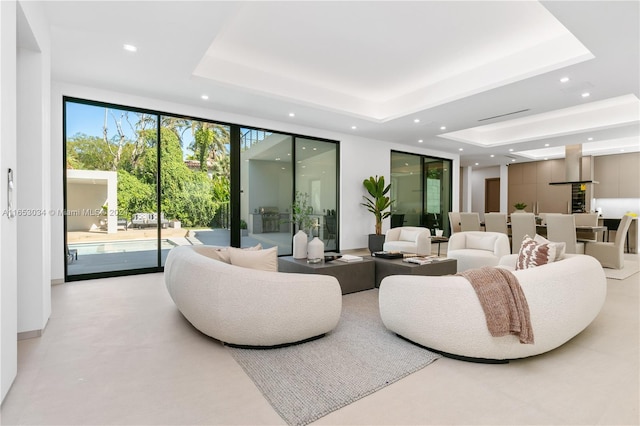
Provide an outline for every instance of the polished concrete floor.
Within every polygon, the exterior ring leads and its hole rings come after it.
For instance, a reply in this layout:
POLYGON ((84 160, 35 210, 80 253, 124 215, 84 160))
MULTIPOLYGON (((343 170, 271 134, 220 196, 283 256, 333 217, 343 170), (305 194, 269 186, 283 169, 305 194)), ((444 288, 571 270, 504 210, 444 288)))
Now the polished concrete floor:
MULTIPOLYGON (((193 329, 176 310, 165 289, 162 274, 145 275, 71 283, 54 286, 52 293, 53 312, 43 337, 19 341, 18 376, 2 406, 0 422, 4 425, 23 424, 55 425, 126 424, 272 425, 284 423, 223 346, 193 329)), ((396 424, 482 424, 639 425, 639 295, 640 273, 623 280, 608 280, 607 300, 599 317, 583 332, 563 346, 546 354, 501 365, 476 364, 444 358, 385 388, 319 420, 317 424, 347 425, 396 424)))

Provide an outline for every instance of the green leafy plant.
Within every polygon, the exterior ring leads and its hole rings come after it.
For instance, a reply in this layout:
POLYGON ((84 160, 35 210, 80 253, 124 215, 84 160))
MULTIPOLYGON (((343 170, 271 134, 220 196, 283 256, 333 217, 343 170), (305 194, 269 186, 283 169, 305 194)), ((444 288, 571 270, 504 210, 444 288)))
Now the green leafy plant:
POLYGON ((514 207, 518 210, 524 210, 527 206, 527 204, 520 202, 518 202, 514 204, 514 207))
POLYGON ((245 220, 243 219, 241 219, 240 222, 240 229, 247 229, 248 227, 248 226, 245 220))
POLYGON ((384 176, 377 177, 377 175, 364 180, 363 184, 371 197, 363 196, 366 202, 360 203, 369 211, 374 214, 376 223, 375 224, 375 235, 382 235, 382 220, 390 216, 391 214, 390 208, 393 202, 387 194, 390 189, 390 184, 385 187, 385 181, 384 176))
POLYGON ((303 230, 305 231, 310 230, 313 225, 313 220, 310 216, 313 212, 313 208, 310 204, 310 198, 309 194, 296 191, 295 199, 292 205, 292 222, 296 224, 299 230, 303 230))

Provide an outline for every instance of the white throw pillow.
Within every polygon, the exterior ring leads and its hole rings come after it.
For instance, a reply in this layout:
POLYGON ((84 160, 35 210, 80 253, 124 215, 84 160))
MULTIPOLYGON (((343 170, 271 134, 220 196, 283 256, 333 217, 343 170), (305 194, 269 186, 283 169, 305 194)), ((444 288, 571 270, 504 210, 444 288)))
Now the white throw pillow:
POLYGON ((230 256, 227 248, 219 247, 215 246, 201 245, 193 246, 193 250, 197 253, 206 257, 226 263, 230 263, 230 256))
POLYGON ((494 250, 496 239, 497 237, 494 235, 480 235, 466 234, 466 249, 473 249, 484 250, 493 252, 494 250))
POLYGON ((547 244, 554 245, 555 249, 555 261, 563 259, 565 257, 566 247, 566 242, 553 242, 537 234, 534 236, 534 241, 539 244, 547 244))
POLYGON ((230 263, 233 265, 253 269, 277 272, 278 268, 277 256, 278 252, 277 246, 271 248, 262 250, 246 250, 230 247, 228 249, 230 256, 230 263))
POLYGON ((400 234, 399 240, 401 241, 405 241, 416 242, 418 233, 417 231, 412 231, 404 229, 401 229, 400 234))

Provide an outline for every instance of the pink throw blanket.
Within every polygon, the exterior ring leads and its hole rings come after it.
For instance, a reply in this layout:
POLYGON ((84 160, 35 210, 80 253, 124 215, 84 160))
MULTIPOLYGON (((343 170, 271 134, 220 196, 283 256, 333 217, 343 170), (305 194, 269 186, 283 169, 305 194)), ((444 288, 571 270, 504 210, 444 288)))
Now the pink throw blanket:
POLYGON ((492 336, 497 337, 513 334, 518 336, 521 344, 534 344, 533 330, 531 326, 529 309, 526 299, 517 279, 510 271, 504 269, 491 267, 483 267, 466 271, 456 274, 467 279, 475 290, 484 311, 488 328, 492 336))

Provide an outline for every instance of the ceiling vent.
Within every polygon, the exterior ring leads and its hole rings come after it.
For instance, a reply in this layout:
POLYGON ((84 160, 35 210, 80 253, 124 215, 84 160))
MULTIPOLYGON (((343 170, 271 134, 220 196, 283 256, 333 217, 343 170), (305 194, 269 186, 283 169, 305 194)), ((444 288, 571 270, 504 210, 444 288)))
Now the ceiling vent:
POLYGON ((480 122, 497 118, 499 118, 516 114, 524 112, 530 111, 530 109, 522 109, 524 110, 515 111, 490 117, 483 118, 478 120, 480 122))

